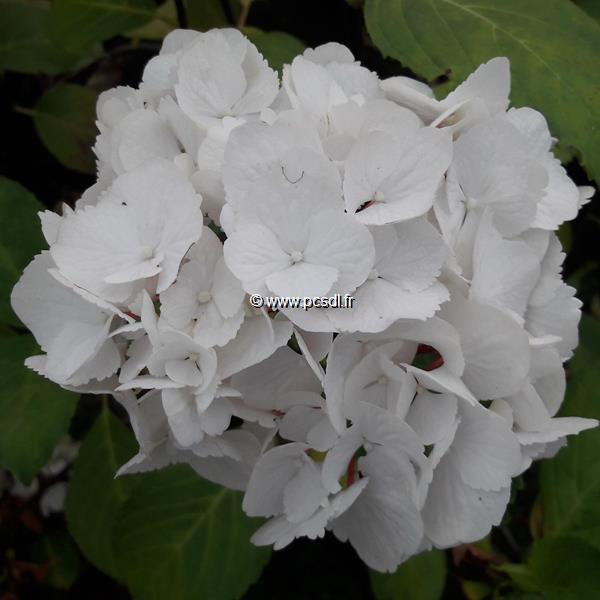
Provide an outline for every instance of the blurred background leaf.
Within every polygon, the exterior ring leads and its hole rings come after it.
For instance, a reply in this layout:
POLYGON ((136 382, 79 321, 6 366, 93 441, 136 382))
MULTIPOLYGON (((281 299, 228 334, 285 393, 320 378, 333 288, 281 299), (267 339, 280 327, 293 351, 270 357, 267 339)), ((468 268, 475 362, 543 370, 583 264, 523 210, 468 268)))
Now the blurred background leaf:
POLYGON ((8 325, 20 326, 21 324, 10 306, 10 296, 12 288, 19 279, 24 268, 30 262, 34 255, 40 252, 45 245, 37 213, 45 208, 33 195, 21 185, 4 177, 0 177, 0 218, 2 222, 2 235, 0 239, 0 323, 8 325))
POLYGON ((10 334, 0 336, 0 372, 4 375, 0 391, 0 467, 9 469, 23 483, 28 484, 46 463, 50 457, 54 448, 67 431, 76 406, 77 396, 63 389, 29 369, 25 368, 23 364, 26 358, 40 352, 32 336, 10 334))
POLYGON ((83 562, 77 546, 71 536, 65 530, 57 530, 46 535, 36 543, 33 549, 33 558, 38 562, 48 565, 48 574, 45 581, 51 587, 65 590, 70 588, 82 570, 83 562))
POLYGON ((158 18, 175 26, 173 21, 156 13, 156 3, 152 0, 53 0, 49 21, 49 34, 54 43, 68 51, 75 53, 87 52, 96 43, 101 42, 113 36, 141 26, 155 18, 158 18))
POLYGON ((97 132, 95 124, 95 109, 97 94, 88 88, 77 84, 60 84, 46 91, 34 108, 18 107, 19 112, 32 117, 38 134, 49 152, 60 162, 65 166, 74 170, 89 173, 95 173, 95 162, 92 148, 97 132))
POLYGON ((50 38, 48 31, 48 20, 50 12, 50 3, 31 0, 0 0, 0 9, 2 17, 0 21, 0 71, 8 69, 25 73, 36 74, 42 73, 51 75, 55 75, 89 63, 97 53, 97 49, 90 47, 87 53, 71 52, 54 43, 50 38))

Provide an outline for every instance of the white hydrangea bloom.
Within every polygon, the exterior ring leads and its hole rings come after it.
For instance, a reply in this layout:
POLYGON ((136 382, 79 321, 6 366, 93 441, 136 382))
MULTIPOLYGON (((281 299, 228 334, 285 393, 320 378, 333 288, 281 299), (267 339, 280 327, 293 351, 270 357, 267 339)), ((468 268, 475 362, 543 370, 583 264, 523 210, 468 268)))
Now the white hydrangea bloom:
MULTIPOLYGON (((570 435, 598 425, 594 419, 557 416, 566 388, 563 364, 576 348, 581 304, 561 275, 564 254, 554 231, 591 197, 590 189, 576 187, 552 153, 553 140, 544 117, 530 108, 509 108, 510 77, 508 60, 500 56, 481 66, 442 101, 426 85, 402 76, 382 81, 336 42, 308 50, 283 67, 282 83, 251 42, 235 29, 200 32, 177 30, 166 36, 160 54, 147 63, 139 89, 122 87, 100 94, 97 105, 97 181, 73 207, 39 213, 48 250, 35 257, 12 292, 13 309, 38 340, 43 355, 27 358, 26 365, 65 388, 88 393, 111 393, 125 407, 140 451, 118 470, 121 476, 186 462, 201 476, 244 493, 243 507, 249 515, 269 518, 252 537, 254 543, 282 548, 298 537, 321 538, 326 531, 351 544, 369 567, 389 572, 418 551, 476 541, 503 519, 513 479, 536 459, 554 455, 570 435), (353 297, 353 307, 272 305, 256 308, 247 294, 317 300, 338 294, 353 297)), ((58 488, 46 499, 45 512, 58 507, 64 490, 58 488)))

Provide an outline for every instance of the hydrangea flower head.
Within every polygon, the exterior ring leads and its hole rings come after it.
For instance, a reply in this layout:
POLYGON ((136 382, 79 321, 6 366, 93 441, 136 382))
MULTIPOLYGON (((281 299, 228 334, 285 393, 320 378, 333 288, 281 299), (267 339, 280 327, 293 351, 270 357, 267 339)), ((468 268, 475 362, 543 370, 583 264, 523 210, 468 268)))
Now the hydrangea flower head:
POLYGON ((348 48, 334 43, 307 50, 283 68, 281 81, 250 41, 235 29, 200 32, 176 30, 165 38, 160 54, 148 62, 139 89, 121 87, 102 93, 98 100, 97 181, 72 208, 39 214, 48 249, 33 259, 12 292, 13 309, 37 339, 43 354, 28 358, 25 364, 68 390, 113 394, 128 412, 140 449, 119 471, 119 476, 186 462, 201 476, 244 493, 243 510, 266 519, 251 541, 281 549, 298 537, 319 538, 327 531, 352 545, 368 567, 388 572, 419 551, 476 541, 501 521, 509 499, 512 480, 539 458, 552 456, 572 434, 598 425, 593 419, 556 417, 565 391, 564 363, 576 347, 581 304, 560 276, 564 254, 554 230, 575 216, 590 192, 575 186, 552 153, 552 139, 544 117, 531 108, 509 108, 510 76, 507 58, 496 58, 483 65, 444 99, 437 100, 427 85, 402 76, 383 80, 356 60, 348 48), (260 303, 264 297, 302 299, 305 305, 260 303), (330 298, 353 298, 352 307, 323 303, 330 298))

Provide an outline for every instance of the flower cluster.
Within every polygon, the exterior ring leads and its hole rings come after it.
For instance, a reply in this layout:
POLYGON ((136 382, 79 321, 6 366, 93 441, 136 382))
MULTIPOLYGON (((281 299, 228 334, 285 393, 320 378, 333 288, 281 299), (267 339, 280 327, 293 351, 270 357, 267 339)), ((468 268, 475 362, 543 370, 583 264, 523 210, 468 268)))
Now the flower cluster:
POLYGON ((113 394, 128 411, 140 450, 118 473, 134 473, 185 462, 203 477, 245 493, 242 506, 248 515, 269 518, 253 537, 253 543, 281 548, 298 536, 319 537, 327 530, 352 545, 367 565, 386 572, 423 549, 475 541, 500 522, 509 499, 511 480, 538 458, 552 456, 570 435, 597 425, 592 419, 556 417, 565 389, 564 362, 576 347, 580 303, 560 276, 564 255, 554 231, 592 195, 589 188, 576 188, 552 153, 553 141, 543 115, 529 108, 509 108, 509 63, 504 57, 488 61, 443 100, 436 100, 429 86, 403 76, 381 80, 336 42, 306 51, 283 68, 281 81, 254 46, 235 29, 202 33, 179 30, 168 35, 159 54, 147 64, 139 90, 121 86, 100 95, 98 102, 97 181, 72 208, 40 214, 48 247, 27 268, 12 294, 13 309, 34 334, 44 354, 27 359, 27 366, 68 389, 113 394), (251 294, 281 297, 354 296, 353 308, 256 309, 247 302, 251 294))

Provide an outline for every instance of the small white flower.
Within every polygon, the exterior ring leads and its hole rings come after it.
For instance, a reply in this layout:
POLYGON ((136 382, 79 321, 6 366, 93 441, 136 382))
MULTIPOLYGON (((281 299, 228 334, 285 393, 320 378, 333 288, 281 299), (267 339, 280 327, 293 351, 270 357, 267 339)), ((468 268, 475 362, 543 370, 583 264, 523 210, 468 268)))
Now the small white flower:
POLYGON ((88 206, 65 217, 60 226, 55 243, 51 247, 50 252, 61 274, 83 288, 107 300, 126 304, 132 300, 134 295, 153 279, 157 292, 163 292, 176 278, 180 262, 192 243, 198 240, 202 231, 201 200, 181 172, 171 164, 157 159, 119 177, 96 206, 88 206))
POLYGON ((161 316, 170 326, 183 331, 189 331, 194 340, 206 347, 217 345, 222 346, 232 339, 241 325, 245 315, 243 303, 245 294, 239 282, 231 273, 224 262, 222 244, 215 234, 205 226, 200 240, 190 250, 187 255, 188 261, 182 266, 176 282, 160 295, 161 307, 161 316))
POLYGON ((212 30, 199 36, 183 50, 178 64, 175 91, 179 105, 189 117, 199 123, 209 123, 213 120, 229 116, 237 117, 257 113, 270 105, 278 91, 278 82, 276 73, 271 69, 253 44, 248 41, 239 31, 232 29, 212 30))

